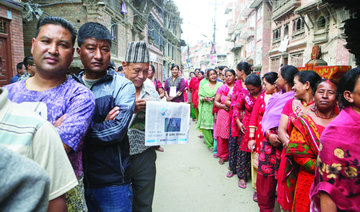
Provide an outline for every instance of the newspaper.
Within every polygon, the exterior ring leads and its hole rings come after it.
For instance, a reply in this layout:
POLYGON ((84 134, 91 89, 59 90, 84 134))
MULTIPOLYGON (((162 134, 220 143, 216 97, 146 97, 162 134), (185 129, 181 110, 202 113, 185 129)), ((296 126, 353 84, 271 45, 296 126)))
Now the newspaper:
POLYGON ((160 102, 158 101, 149 101, 146 103, 145 132, 145 146, 152 146, 168 144, 181 144, 188 143, 189 130, 190 124, 190 105, 185 103, 160 102))

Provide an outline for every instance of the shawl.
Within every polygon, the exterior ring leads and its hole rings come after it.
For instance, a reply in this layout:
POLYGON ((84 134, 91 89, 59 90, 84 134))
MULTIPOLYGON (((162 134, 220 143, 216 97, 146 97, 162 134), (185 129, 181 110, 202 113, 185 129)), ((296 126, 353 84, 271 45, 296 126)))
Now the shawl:
POLYGON ((294 97, 294 91, 288 91, 290 92, 282 93, 277 93, 275 94, 270 98, 263 117, 262 121, 262 125, 263 133, 265 134, 268 130, 278 126, 280 121, 281 115, 281 113, 286 102, 294 97))
POLYGON ((316 168, 315 179, 310 192, 310 197, 313 202, 311 208, 315 211, 320 211, 320 204, 319 193, 324 192, 328 194, 335 203, 338 209, 345 211, 360 211, 360 156, 360 149, 359 145, 360 135, 360 115, 355 112, 350 106, 341 111, 339 115, 327 126, 320 138, 320 150, 316 168))

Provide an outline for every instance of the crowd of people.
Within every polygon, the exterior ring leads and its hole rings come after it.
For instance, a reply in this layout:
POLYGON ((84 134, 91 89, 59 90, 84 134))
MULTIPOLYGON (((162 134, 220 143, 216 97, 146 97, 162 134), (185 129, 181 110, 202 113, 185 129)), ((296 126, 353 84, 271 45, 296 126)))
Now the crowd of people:
POLYGON ((245 189, 250 178, 255 191, 252 199, 258 203, 260 211, 273 211, 277 201, 284 211, 360 211, 360 151, 357 145, 360 135, 360 68, 355 68, 347 72, 339 82, 323 78, 313 71, 299 71, 295 66, 285 65, 277 72, 269 72, 261 76, 253 71, 251 65, 245 62, 238 63, 235 70, 223 66, 203 71, 197 69, 190 73, 190 79, 186 80, 179 66, 174 64, 171 68, 171 76, 162 83, 154 77, 156 70, 149 60, 149 53, 145 42, 135 41, 129 43, 122 66, 116 70, 111 62, 111 32, 101 24, 92 22, 84 23, 77 32, 72 24, 60 17, 47 17, 39 21, 31 50, 32 57, 27 57, 17 65, 18 74, 12 78, 11 83, 0 90, 0 167, 4 170, 0 174, 0 210, 13 211, 152 211, 156 172, 156 151, 164 151, 160 146, 150 147, 145 145, 145 114, 147 101, 160 101, 164 98, 169 102, 190 103, 192 117, 201 133, 206 146, 221 165, 229 163, 226 177, 238 177, 238 188, 245 189), (78 74, 68 74, 67 71, 73 59, 76 37, 78 45, 76 52, 83 66, 78 74))
POLYGON ((359 151, 357 144, 360 137, 360 68, 355 68, 347 72, 339 82, 329 79, 324 79, 312 70, 300 71, 295 67, 290 65, 282 66, 278 73, 274 72, 269 72, 261 76, 257 73, 253 73, 252 66, 245 62, 239 62, 236 67, 236 71, 223 66, 215 69, 207 69, 205 73, 196 68, 190 75, 190 80, 188 88, 192 117, 197 120, 196 127, 201 131, 205 144, 215 158, 219 158, 219 163, 223 164, 228 161, 228 171, 225 176, 230 178, 236 175, 238 179, 238 187, 245 189, 250 178, 255 191, 253 197, 258 204, 260 211, 273 211, 277 201, 284 212, 285 211, 359 211, 360 181, 359 151))
POLYGON ((69 21, 59 17, 45 17, 38 22, 36 33, 32 41, 31 57, 26 57, 23 62, 17 65, 18 74, 11 79, 11 83, 0 89, 0 188, 0 211, 151 211, 155 185, 156 167, 156 150, 163 151, 161 147, 153 147, 145 146, 145 121, 146 101, 160 101, 162 94, 157 92, 158 88, 147 78, 155 72, 155 67, 150 66, 149 53, 145 41, 133 41, 128 44, 125 59, 122 63, 122 73, 116 71, 111 61, 111 49, 112 39, 110 31, 102 24, 91 22, 83 24, 77 31, 69 21), (78 46, 76 52, 83 66, 81 72, 71 74, 67 71, 73 59, 76 37, 78 46))

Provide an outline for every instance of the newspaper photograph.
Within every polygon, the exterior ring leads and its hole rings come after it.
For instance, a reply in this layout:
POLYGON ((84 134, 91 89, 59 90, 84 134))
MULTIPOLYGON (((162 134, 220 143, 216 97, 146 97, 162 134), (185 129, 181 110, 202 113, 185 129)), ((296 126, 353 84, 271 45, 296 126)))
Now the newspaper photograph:
POLYGON ((145 132, 145 146, 152 146, 168 144, 181 144, 188 143, 189 130, 190 122, 190 105, 185 103, 160 102, 158 101, 149 101, 146 103, 145 132))

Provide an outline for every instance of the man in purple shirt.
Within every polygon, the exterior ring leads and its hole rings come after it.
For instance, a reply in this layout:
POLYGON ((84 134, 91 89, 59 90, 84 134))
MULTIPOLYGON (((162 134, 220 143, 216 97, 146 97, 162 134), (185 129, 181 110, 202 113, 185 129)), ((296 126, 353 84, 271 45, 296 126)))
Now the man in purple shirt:
POLYGON ((74 48, 74 44, 76 37, 76 31, 72 24, 64 19, 57 17, 46 17, 39 21, 35 37, 32 41, 32 46, 31 50, 36 68, 36 74, 28 79, 11 84, 5 87, 9 92, 9 99, 16 103, 20 103, 25 108, 31 108, 41 116, 53 124, 56 128, 59 134, 79 182, 79 185, 65 195, 67 205, 69 209, 77 211, 87 211, 84 195, 82 159, 82 142, 93 115, 95 104, 94 97, 90 90, 73 79, 67 77, 66 72, 73 59, 74 48))

